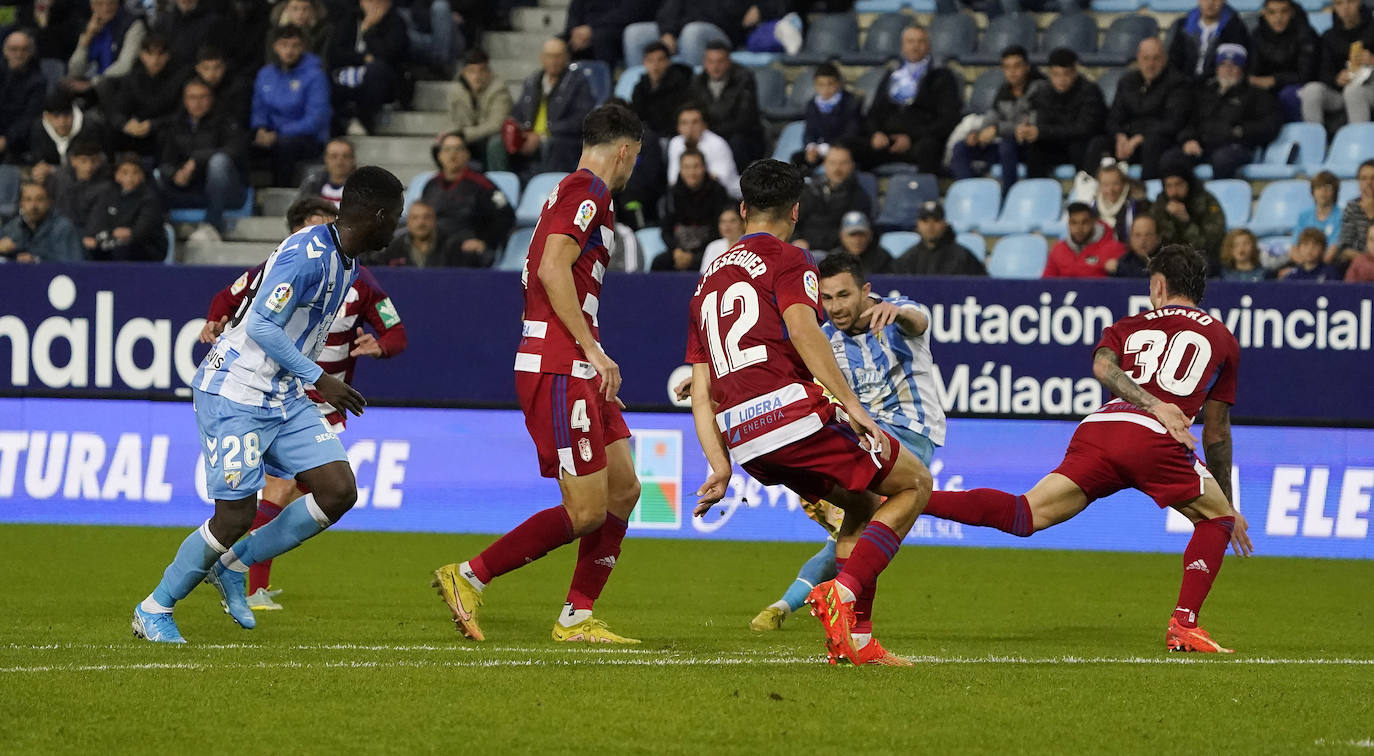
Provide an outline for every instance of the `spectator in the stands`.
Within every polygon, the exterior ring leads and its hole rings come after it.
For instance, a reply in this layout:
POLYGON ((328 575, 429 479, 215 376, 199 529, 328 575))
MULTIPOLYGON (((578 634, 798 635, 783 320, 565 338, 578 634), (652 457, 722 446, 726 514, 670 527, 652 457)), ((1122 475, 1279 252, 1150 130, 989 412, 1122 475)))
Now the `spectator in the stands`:
POLYGON ((320 225, 333 222, 337 219, 338 211, 337 205, 317 197, 298 197, 287 209, 285 219, 288 232, 293 234, 308 226, 320 225))
POLYGON ((822 175, 809 177, 800 201, 799 217, 792 244, 821 251, 832 249, 838 244, 840 221, 847 212, 859 211, 867 217, 873 215, 873 200, 858 182, 851 153, 845 145, 835 144, 828 152, 825 158, 822 175))
POLYGON ((668 160, 667 177, 670 185, 676 184, 681 156, 689 146, 698 150, 704 155, 708 174, 726 188, 732 197, 740 198, 739 175, 731 150, 725 140, 709 129, 702 107, 694 103, 689 103, 680 108, 677 115, 677 135, 670 140, 668 148, 668 160))
POLYGON ((1168 55, 1170 66, 1197 81, 1201 81, 1215 74, 1215 53, 1218 45, 1230 43, 1248 48, 1250 44, 1249 33, 1244 21, 1239 14, 1223 0, 1198 0, 1197 7, 1175 21, 1166 38, 1171 39, 1168 55))
POLYGON ((680 156, 679 175, 668 194, 666 212, 661 224, 661 234, 667 249, 652 261, 651 270, 698 270, 704 249, 716 236, 716 228, 721 210, 734 203, 723 186, 707 174, 704 156, 699 150, 689 148, 680 156))
POLYGON ((1277 271, 1276 277, 1283 281, 1299 281, 1322 282, 1343 280, 1343 274, 1336 266, 1323 262, 1324 234, 1317 228, 1308 228, 1299 233, 1299 242, 1291 247, 1290 254, 1290 262, 1277 271))
POLYGON ((653 20, 657 3, 652 0, 572 0, 567 7, 567 19, 564 34, 574 59, 593 59, 603 61, 612 68, 621 61, 623 47, 622 36, 624 28, 630 24, 653 20))
POLYGON ((244 75, 232 75, 229 69, 230 62, 224 52, 216 45, 206 44, 198 51, 194 72, 197 77, 211 88, 217 111, 239 124, 248 124, 252 98, 252 82, 244 75))
MULTIPOLYGON (((787 9, 786 4, 772 0, 758 0, 754 2, 734 0, 665 0, 659 7, 655 19, 661 34, 660 38, 674 54, 678 51, 679 42, 685 31, 700 33, 687 27, 694 23, 705 23, 713 25, 726 34, 733 49, 754 49, 759 46, 759 40, 751 39, 751 32, 761 30, 766 43, 775 41, 785 47, 801 48, 800 19, 788 24, 771 24, 768 20, 782 18, 787 9)), ((756 49, 761 52, 769 50, 756 49)))
POLYGON ((1335 243, 1326 249, 1323 260, 1343 271, 1356 256, 1365 251, 1365 243, 1374 213, 1374 159, 1363 161, 1359 167, 1357 173, 1359 196, 1347 203, 1342 212, 1340 232, 1335 243))
POLYGON ((408 54, 409 44, 405 22, 394 8, 391 0, 359 0, 359 9, 348 16, 331 20, 333 27, 332 41, 328 58, 333 89, 332 99, 335 118, 345 124, 348 135, 367 135, 375 129, 377 116, 385 104, 396 99, 400 76, 408 54))
POLYGON ((106 81, 116 79, 132 72, 147 31, 144 21, 125 8, 119 0, 90 0, 90 16, 68 61, 67 70, 68 78, 63 81, 63 88, 74 94, 85 94, 106 81))
POLYGON ((99 196, 113 185, 104 152, 100 143, 96 140, 84 138, 73 143, 68 151, 68 165, 50 172, 44 183, 50 197, 54 198, 54 212, 67 218, 79 226, 89 217, 91 209, 99 196))
POLYGON ((1226 219, 1218 201, 1196 178, 1190 164, 1185 161, 1166 161, 1161 171, 1163 179, 1163 193, 1152 205, 1151 214, 1155 219, 1164 244, 1186 243, 1205 254, 1214 273, 1218 269, 1220 245, 1226 231, 1226 219))
POLYGON ((732 203, 724 208, 720 213, 717 220, 717 230, 719 237, 707 245, 702 257, 700 271, 704 273, 710 263, 722 255, 737 243, 743 235, 745 225, 737 204, 732 203))
POLYGON ((693 78, 690 97, 704 107, 706 118, 713 131, 725 139, 730 146, 737 166, 746 166, 763 155, 764 144, 755 77, 748 68, 736 65, 730 59, 730 46, 719 40, 706 45, 703 61, 703 70, 693 78))
POLYGON ((928 201, 922 205, 917 215, 916 229, 921 238, 894 261, 891 272, 909 275, 954 275, 983 276, 987 274, 985 267, 972 252, 957 242, 956 234, 946 220, 942 206, 937 201, 928 201))
POLYGON ((15 8, 14 28, 29 30, 34 36, 37 57, 65 62, 75 49, 80 33, 84 27, 89 10, 86 0, 51 0, 46 2, 5 3, 15 8))
POLYGON ((105 108, 110 127, 114 133, 115 149, 136 152, 146 157, 155 156, 158 147, 156 128, 180 106, 182 84, 187 76, 170 66, 170 54, 165 38, 154 32, 145 36, 139 55, 139 61, 131 73, 119 79, 105 108))
POLYGON ((1356 256, 1350 263, 1346 271, 1344 281, 1352 283, 1357 282, 1374 282, 1374 241, 1367 233, 1365 251, 1356 256))
POLYGON ((945 68, 936 65, 930 53, 929 35, 923 27, 909 26, 902 33, 900 66, 886 74, 877 87, 876 95, 867 115, 865 136, 855 141, 855 158, 866 169, 885 163, 913 163, 923 172, 936 173, 942 165, 946 141, 961 116, 961 94, 953 74, 945 68))
POLYGON ((25 154, 30 131, 41 116, 47 84, 35 54, 35 40, 29 32, 20 30, 9 33, 3 40, 3 59, 0 63, 0 162, 14 162, 13 157, 25 154))
POLYGON ((1266 0, 1252 38, 1249 66, 1249 83, 1254 87, 1268 91, 1277 98, 1283 121, 1288 122, 1303 120, 1299 91, 1307 83, 1317 79, 1319 61, 1317 36, 1309 24, 1306 14, 1293 0, 1266 0))
POLYGON ((1256 149, 1268 144, 1278 134, 1280 123, 1278 110, 1270 92, 1250 85, 1245 78, 1246 50, 1238 45, 1223 43, 1217 47, 1215 76, 1199 85, 1189 124, 1178 134, 1178 145, 1165 154, 1164 160, 1211 164, 1215 179, 1233 178, 1240 168, 1252 160, 1256 149))
POLYGON ((184 71, 194 66, 199 49, 206 43, 225 38, 228 22, 228 16, 220 12, 217 5, 209 0, 173 0, 170 8, 158 13, 152 31, 167 39, 171 58, 170 65, 179 71, 184 71))
POLYGON ((40 119, 32 125, 28 141, 28 153, 23 162, 32 165, 32 179, 43 183, 53 171, 68 164, 70 148, 79 141, 88 141, 101 145, 102 149, 106 146, 106 133, 100 123, 74 103, 71 96, 60 90, 56 90, 46 95, 40 119))
POLYGON ((793 162, 805 167, 814 168, 825 160, 831 145, 849 145, 860 136, 863 120, 861 99, 845 89, 841 73, 834 64, 824 63, 816 67, 813 77, 816 94, 806 105, 803 138, 803 150, 792 158, 793 162))
POLYGON ((645 46, 641 62, 646 71, 635 85, 631 98, 631 107, 646 126, 645 140, 647 145, 651 134, 660 138, 667 138, 676 132, 676 119, 679 108, 690 100, 690 92, 692 85, 692 68, 685 64, 672 62, 667 48, 662 42, 657 41, 645 46))
POLYGON ((1347 112, 1347 100, 1342 94, 1361 74, 1361 69, 1374 63, 1369 46, 1371 27, 1371 13, 1357 0, 1332 0, 1332 27, 1321 35, 1318 47, 1318 63, 1316 79, 1303 85, 1299 92, 1303 120, 1311 123, 1326 124, 1332 127, 1341 125, 1347 112))
POLYGON ((330 120, 330 85, 315 55, 305 52, 304 34, 298 27, 286 26, 274 28, 272 46, 274 62, 261 68, 255 79, 250 126, 253 132, 253 145, 271 159, 274 186, 291 186, 294 182, 297 164, 302 161, 317 159, 329 134, 330 120))
POLYGON ((1311 192, 1314 202, 1313 207, 1307 208, 1298 214, 1292 243, 1296 243, 1301 230, 1310 227, 1319 228, 1325 234, 1328 248, 1336 243, 1340 234, 1343 212, 1337 201, 1340 182, 1334 174, 1329 171, 1320 171, 1310 181, 1311 192))
POLYGON ((315 54, 319 60, 322 67, 328 68, 328 55, 334 27, 330 22, 324 5, 315 0, 286 0, 274 6, 272 13, 272 22, 266 39, 268 63, 272 62, 272 31, 281 26, 294 26, 302 30, 307 52, 315 54))
POLYGON ((544 43, 541 53, 541 68, 526 79, 511 114, 519 129, 514 146, 508 138, 506 148, 512 156, 512 166, 521 174, 527 176, 541 172, 557 171, 570 172, 576 168, 581 150, 581 127, 583 119, 595 104, 588 80, 583 76, 569 75, 569 55, 566 43, 553 37, 544 43))
POLYGON ((1068 205, 1067 235, 1054 245, 1050 251, 1042 278, 1100 278, 1110 276, 1115 263, 1127 252, 1123 244, 1115 238, 1110 227, 1101 221, 1097 210, 1089 204, 1077 202, 1068 205))
POLYGON ((115 162, 115 185, 99 198, 85 222, 82 243, 86 250, 88 259, 99 261, 160 261, 166 257, 167 244, 163 229, 165 215, 158 194, 146 180, 141 156, 133 151, 117 155, 115 162))
POLYGON ((1129 242, 1127 246, 1128 251, 1113 263, 1109 263, 1109 269, 1115 277, 1150 278, 1148 266, 1150 257, 1162 246, 1157 224, 1152 216, 1145 214, 1135 217, 1130 226, 1129 242))
POLYGON ((457 78, 458 86, 454 87, 450 107, 452 127, 460 132, 474 155, 482 156, 486 172, 508 169, 508 159, 501 137, 502 124, 511 114, 513 102, 505 83, 494 78, 490 65, 488 54, 479 47, 467 51, 457 78))
POLYGON ((969 133, 964 140, 954 145, 950 165, 951 171, 956 179, 970 178, 983 175, 992 164, 1000 164, 1002 171, 1001 181, 1004 194, 1017 179, 1021 150, 1015 134, 1019 126, 1032 120, 1028 94, 1029 86, 1043 77, 1029 64, 1027 51, 1021 45, 1011 45, 1001 52, 1001 69, 1004 80, 996 92, 991 108, 983 115, 980 128, 969 133))
POLYGON ((30 181, 21 186, 19 214, 0 229, 0 257, 19 262, 79 262, 85 258, 80 235, 75 225, 67 218, 52 212, 52 200, 43 184, 30 181))
POLYGON ((439 171, 424 187, 420 199, 434 209, 440 243, 439 250, 446 264, 461 267, 490 267, 496 260, 514 224, 514 212, 508 199, 485 177, 469 167, 470 154, 461 134, 454 130, 440 135, 432 149, 432 156, 439 171))
POLYGON ((1129 178, 1121 164, 1106 158, 1097 172, 1097 190, 1091 203, 1097 210, 1101 220, 1111 228, 1115 237, 1124 243, 1130 239, 1134 219, 1149 212, 1150 202, 1146 199, 1144 187, 1139 183, 1129 178))
POLYGON ((239 207, 245 202, 247 139, 241 126, 235 121, 213 110, 213 95, 208 85, 198 79, 192 79, 183 86, 183 109, 163 126, 161 155, 159 165, 161 189, 169 207, 206 208, 205 219, 191 236, 196 241, 218 241, 225 230, 223 216, 226 209, 239 207))
POLYGON ((312 196, 319 197, 332 203, 337 207, 342 198, 344 184, 357 167, 355 151, 351 142, 342 137, 337 137, 327 142, 324 149, 324 166, 313 169, 306 176, 299 188, 298 197, 312 196))
POLYGON ((1162 154, 1173 145, 1178 134, 1187 121, 1191 104, 1191 79, 1168 66, 1163 45, 1157 38, 1149 37, 1138 45, 1135 68, 1122 76, 1107 118, 1105 134, 1097 138, 1089 149, 1089 155, 1094 158, 1109 156, 1119 161, 1136 163, 1141 166, 1143 179, 1157 178, 1162 154))
POLYGON ((1067 163, 1077 168, 1084 165, 1088 141, 1102 133, 1106 108, 1101 89, 1093 82, 1079 75, 1077 54, 1067 48, 1058 48, 1051 52, 1048 63, 1048 79, 1031 85, 1027 96, 1034 120, 1017 124, 1013 130, 1030 178, 1048 177, 1057 165, 1067 163))
POLYGON ((423 267, 441 267, 449 264, 443 258, 436 229, 435 209, 423 201, 414 201, 406 211, 405 230, 393 239, 389 246, 368 262, 373 265, 423 267))
POLYGON ((878 274, 891 272, 893 265, 893 259, 890 253, 881 247, 866 215, 858 211, 851 211, 843 216, 840 227, 840 243, 828 254, 848 254, 858 259, 865 273, 870 274, 878 274))
POLYGON ((1227 233, 1223 240, 1220 251, 1221 279, 1226 281, 1241 282, 1256 282, 1266 280, 1268 273, 1261 263, 1258 240, 1252 232, 1247 229, 1233 229, 1227 233))

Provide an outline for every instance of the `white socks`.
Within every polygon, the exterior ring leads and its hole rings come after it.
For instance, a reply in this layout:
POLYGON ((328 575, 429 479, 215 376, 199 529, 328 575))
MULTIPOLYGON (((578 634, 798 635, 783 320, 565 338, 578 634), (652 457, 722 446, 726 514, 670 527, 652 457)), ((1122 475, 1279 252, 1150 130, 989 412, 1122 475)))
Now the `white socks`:
POLYGON ((560 613, 558 619, 559 625, 565 628, 570 628, 589 619, 592 615, 592 610, 588 609, 578 610, 574 610, 571 603, 565 603, 563 609, 560 613))
POLYGON ((786 601, 780 600, 771 604, 769 608, 778 608, 785 616, 790 615, 791 611, 792 611, 790 606, 786 601))
POLYGON ((141 602, 140 607, 145 612, 157 614, 171 614, 173 609, 163 606, 155 600, 151 594, 141 602))
POLYGON ((851 633, 851 638, 856 648, 861 649, 867 646, 871 642, 872 638, 871 633, 851 633))
POLYGON ((856 601, 856 595, 842 583, 836 581, 835 585, 841 599, 845 603, 852 603, 856 601))
POLYGON ((476 590, 480 593, 485 590, 486 584, 479 580, 471 568, 468 561, 464 561, 459 566, 459 574, 476 590))

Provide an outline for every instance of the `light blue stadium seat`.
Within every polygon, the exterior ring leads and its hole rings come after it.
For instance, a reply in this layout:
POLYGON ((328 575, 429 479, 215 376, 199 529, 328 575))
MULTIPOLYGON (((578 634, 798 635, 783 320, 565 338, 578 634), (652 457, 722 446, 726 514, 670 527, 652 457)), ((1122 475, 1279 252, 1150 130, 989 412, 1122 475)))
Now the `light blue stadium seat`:
POLYGON ((1334 14, 1331 12, 1321 12, 1309 11, 1307 15, 1310 25, 1316 34, 1321 35, 1334 26, 1334 14))
POLYGON ((1337 204, 1342 208, 1349 202, 1359 198, 1359 190, 1358 181, 1354 179, 1345 179, 1340 182, 1337 204))
POLYGON ((1162 179, 1149 179, 1144 182, 1147 198, 1153 201, 1162 193, 1163 189, 1162 179))
POLYGON ((861 50, 843 55, 841 60, 847 65, 862 65, 871 66, 882 65, 899 57, 901 36, 905 28, 913 24, 912 17, 902 13, 890 12, 883 15, 873 21, 867 28, 861 50))
POLYGON ((995 99, 997 91, 1005 82, 1005 78, 1000 68, 989 68, 975 78, 965 110, 966 113, 981 114, 986 113, 991 107, 995 99))
POLYGON ((626 64, 636 64, 642 61, 644 47, 659 39, 661 35, 656 23, 652 21, 634 23, 627 25, 622 33, 623 56, 626 64))
POLYGON ((1143 0, 1091 0, 1090 9, 1096 13, 1124 13, 1133 12, 1139 9, 1143 5, 1143 0))
POLYGON ((568 71, 586 78, 596 103, 600 104, 610 97, 612 87, 610 67, 604 61, 594 60, 581 60, 572 62, 569 66, 568 71))
MULTIPOLYGON (((203 223, 206 216, 205 208, 195 208, 189 207, 170 209, 168 213, 169 220, 173 223, 203 223)), ((254 188, 250 185, 246 187, 244 203, 240 207, 225 209, 224 218, 228 221, 253 215, 255 196, 254 188)))
POLYGON ((521 226, 533 226, 538 222, 542 206, 549 195, 562 179, 569 174, 562 172, 549 172, 534 175, 523 189, 521 199, 516 208, 516 225, 521 226))
POLYGON ((1097 84, 1103 93, 1104 101, 1109 107, 1114 100, 1118 85, 1121 79, 1127 71, 1123 68, 1112 68, 1103 73, 1097 80, 1097 84))
POLYGON ((1240 173, 1241 178, 1256 180, 1273 180, 1297 177, 1302 165, 1317 165, 1323 160, 1325 148, 1325 129, 1321 124, 1300 122, 1284 124, 1274 141, 1267 146, 1260 161, 1242 167, 1240 173))
POLYGON ((1045 238, 1037 234, 1014 234, 1003 238, 998 241, 987 261, 987 268, 989 277, 1007 279, 1037 279, 1041 277, 1047 261, 1049 247, 1045 238))
POLYGON ((949 186, 944 203, 946 219, 957 232, 978 231, 983 223, 993 222, 997 218, 1001 202, 1001 187, 998 181, 988 178, 959 179, 949 186))
POLYGON ((1229 4, 1233 9, 1239 13, 1255 13, 1259 11, 1263 3, 1263 0, 1229 0, 1229 4))
POLYGON ((530 227, 516 229, 508 239, 503 255, 497 265, 497 269, 509 271, 522 270, 535 229, 530 227))
POLYGON ((857 172, 856 179, 860 186, 868 194, 873 205, 877 206, 878 200, 878 183, 877 178, 873 173, 867 172, 857 172))
MULTIPOLYGON (((1154 17, 1147 14, 1130 13, 1119 17, 1113 21, 1104 33, 1101 45, 1096 52, 1079 55, 1084 64, 1092 66, 1121 66, 1134 59, 1140 41, 1148 37, 1157 36, 1159 32, 1158 23, 1154 17)), ((1110 96, 1107 101, 1111 102, 1110 96)))
POLYGON ((975 50, 978 32, 975 20, 971 15, 962 13, 937 14, 932 21, 929 34, 934 58, 938 62, 961 59, 972 55, 975 50))
POLYGON ((766 117, 773 120, 794 121, 804 117, 807 103, 815 96, 814 75, 814 68, 799 69, 788 90, 788 94, 781 104, 769 108, 765 108, 763 112, 766 117))
POLYGON ((731 60, 736 64, 750 68, 760 68, 772 65, 773 63, 780 62, 783 57, 781 53, 769 52, 756 52, 745 50, 735 50, 730 53, 731 60))
POLYGON ((859 0, 854 4, 854 8, 857 13, 892 13, 899 12, 904 6, 904 0, 859 0))
POLYGON ((1056 166, 1052 173, 1053 178, 1063 181, 1066 180, 1072 180, 1076 175, 1078 170, 1077 167, 1071 164, 1062 164, 1056 166))
POLYGON ((880 246, 888 252, 894 259, 900 257, 907 249, 920 242, 921 238, 919 234, 913 231, 890 231, 882 234, 879 240, 880 246))
POLYGON ((1249 182, 1237 179, 1207 180, 1204 185, 1207 191, 1213 194, 1217 199, 1227 220, 1227 228, 1245 227, 1250 218, 1252 197, 1252 190, 1249 182))
POLYGON ((647 271, 657 256, 668 250, 658 227, 645 227, 636 231, 635 235, 639 245, 642 264, 641 269, 647 271))
MULTIPOLYGON (((1339 178, 1353 178, 1362 162, 1374 157, 1374 123, 1350 123, 1340 129, 1333 139, 1324 161, 1317 170, 1329 170, 1339 178)), ((1316 172, 1309 168, 1308 174, 1316 172)))
POLYGON ((775 68, 762 68, 753 71, 756 87, 757 102, 760 112, 765 113, 778 110, 785 106, 787 98, 787 82, 783 73, 775 68))
POLYGON ((631 101, 634 89, 646 71, 643 65, 634 65, 626 68, 617 79, 614 89, 614 96, 627 102, 631 101))
POLYGON ((803 140, 805 125, 805 121, 793 121, 785 126, 780 134, 772 158, 789 163, 793 155, 804 148, 803 140))
POLYGON ((930 174, 906 173, 891 176, 881 210, 874 222, 879 230, 909 230, 913 228, 921 205, 928 201, 938 200, 938 183, 936 177, 930 174))
POLYGON ((733 46, 724 31, 712 24, 706 22, 694 21, 688 23, 677 38, 678 55, 674 58, 693 66, 698 66, 702 64, 706 47, 712 42, 717 41, 733 46))
POLYGON ((39 61, 40 69, 44 77, 47 84, 47 90, 50 92, 56 88, 58 84, 66 75, 67 61, 63 60, 48 58, 44 58, 39 61))
POLYGON ((504 171, 492 171, 484 174, 506 198, 509 204, 513 207, 518 206, 520 201, 520 184, 518 176, 514 172, 504 171))
POLYGON ((15 165, 0 165, 0 221, 5 221, 18 214, 18 205, 21 192, 22 173, 15 165))
POLYGON ((1019 45, 1030 51, 1036 49, 1037 30, 1035 18, 1031 13, 1006 13, 991 19, 972 55, 960 58, 960 62, 975 65, 995 65, 999 63, 1002 50, 1011 45, 1019 45))
MULTIPOLYGON (((404 218, 410 207, 414 202, 419 200, 427 183, 437 174, 437 171, 428 171, 416 175, 411 181, 405 192, 402 216, 404 218)), ((515 203, 514 199, 511 203, 515 203)))
POLYGON ((853 87, 863 94, 863 111, 867 112, 871 105, 876 94, 877 89, 887 72, 885 68, 877 67, 864 72, 855 81, 853 87))
POLYGON ((967 249, 980 261, 986 261, 987 254, 986 239, 980 234, 973 232, 958 233, 956 237, 956 242, 967 249))
POLYGON ((1062 187, 1056 179, 1025 179, 1013 184, 1003 201, 1000 214, 995 221, 980 224, 978 230, 986 234, 999 235, 1025 233, 1035 231, 1058 218, 1062 210, 1062 187))
POLYGON ((1146 5, 1150 10, 1161 13, 1181 13, 1191 11, 1197 5, 1195 0, 1147 0, 1146 5))
POLYGON ((857 16, 853 13, 812 14, 802 49, 795 55, 783 57, 783 64, 788 65, 814 65, 859 52, 859 36, 857 16))
POLYGON ((176 237, 174 227, 169 223, 164 223, 163 228, 167 243, 167 251, 163 261, 166 265, 172 265, 176 263, 176 237))
POLYGON ((1271 182, 1262 190, 1248 228, 1258 236, 1292 233, 1294 229, 1299 213, 1312 208, 1314 204, 1308 181, 1292 179, 1271 182))
POLYGON ((1044 63, 1048 61, 1049 53, 1058 48, 1067 48, 1075 51, 1081 58, 1096 52, 1098 31, 1096 18, 1092 14, 1080 13, 1068 13, 1057 16, 1046 30, 1038 48, 1031 56, 1035 63, 1044 63))

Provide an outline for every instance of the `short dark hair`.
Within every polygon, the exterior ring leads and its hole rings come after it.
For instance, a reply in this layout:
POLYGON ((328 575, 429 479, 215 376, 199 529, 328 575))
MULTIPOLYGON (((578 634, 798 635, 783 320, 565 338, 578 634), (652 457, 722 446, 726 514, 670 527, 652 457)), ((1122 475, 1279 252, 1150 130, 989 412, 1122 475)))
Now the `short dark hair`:
POLYGON ((1019 57, 1027 61, 1029 57, 1027 49, 1019 44, 1014 44, 1006 47, 1000 52, 1000 59, 1004 60, 1009 57, 1019 57))
POLYGON ((144 37, 139 51, 151 51, 160 50, 166 52, 170 49, 167 38, 162 34, 158 32, 150 32, 144 37))
POLYGON ((387 209, 400 200, 404 193, 404 187, 397 177, 387 170, 378 166, 365 166, 357 169, 348 179, 343 188, 339 211, 341 215, 370 214, 387 209))
POLYGON ((641 120, 634 112, 624 105, 615 103, 605 103, 591 110, 582 121, 583 145, 594 146, 613 143, 621 138, 636 142, 642 141, 643 127, 641 120))
POLYGON ((1319 228, 1313 227, 1309 227, 1303 229, 1298 236, 1296 244, 1300 245, 1304 243, 1314 243, 1324 248, 1327 243, 1327 238, 1324 232, 1319 228))
POLYGON ((656 52, 660 52, 667 56, 671 57, 670 53, 667 47, 663 42, 656 40, 644 46, 641 56, 641 60, 650 54, 656 52))
POLYGON ((214 88, 207 82, 199 76, 190 76, 183 84, 182 89, 183 95, 188 87, 195 86, 202 87, 208 90, 209 94, 213 97, 214 93, 214 88))
POLYGON ((197 50, 196 63, 213 60, 226 61, 228 60, 222 49, 218 46, 212 43, 208 43, 203 45, 197 50))
POLYGON ((864 274, 861 262, 857 256, 849 254, 841 254, 837 253, 827 255, 818 263, 818 272, 821 279, 828 278, 845 273, 851 274, 858 286, 862 287, 866 280, 864 274))
POLYGON ((77 156, 89 156, 104 155, 104 151, 99 141, 88 137, 73 140, 68 151, 68 157, 77 156))
POLYGON ((745 207, 751 211, 777 215, 787 212, 799 201, 805 186, 801 172, 791 164, 772 159, 761 159, 750 164, 740 176, 740 185, 745 207))
POLYGON ((683 158, 691 157, 695 157, 701 160, 705 165, 705 157, 701 150, 696 147, 689 146, 685 148, 679 158, 679 166, 683 158))
POLYGON ((486 51, 479 47, 475 47, 468 50, 462 62, 462 66, 473 65, 487 65, 490 61, 490 57, 486 51))
POLYGON ((286 39, 299 39, 304 40, 306 36, 304 31, 299 26, 288 24, 275 27, 272 31, 271 38, 271 43, 286 39))
POLYGON ((338 215, 338 209, 333 203, 318 196, 307 196, 299 198, 290 205, 286 213, 286 220, 288 232, 293 233, 304 225, 306 218, 319 214, 338 215))
POLYGON ((733 50, 730 44, 721 40, 717 39, 709 42, 704 46, 704 51, 722 51, 728 54, 733 50))
POLYGON ((334 136, 325 143, 325 148, 327 151, 328 146, 335 143, 342 144, 348 147, 350 151, 356 154, 356 149, 351 140, 344 136, 334 136))
POLYGON ((1157 251, 1149 258, 1148 269, 1151 275, 1158 274, 1164 276, 1167 292, 1175 296, 1182 296, 1197 304, 1201 303, 1205 291, 1208 268, 1208 262, 1202 254, 1187 244, 1168 244, 1157 251))
POLYGON ((825 62, 818 65, 813 72, 813 80, 824 77, 833 78, 839 80, 843 78, 839 69, 835 64, 829 62, 825 62))
POLYGON ((22 189, 26 187, 35 187, 41 190, 51 198, 51 194, 48 191, 46 186, 41 182, 40 182, 29 179, 21 182, 21 195, 22 193, 22 189))
POLYGON ((70 113, 74 102, 72 96, 64 90, 60 88, 56 88, 45 95, 43 102, 43 112, 47 113, 64 114, 70 113))
POLYGON ((1068 215, 1072 215, 1078 213, 1087 213, 1094 218, 1099 218, 1099 213, 1095 207, 1089 204, 1082 202, 1071 202, 1066 209, 1068 215))
POLYGON ((674 117, 675 121, 679 119, 683 113, 691 111, 696 111, 709 126, 709 119, 704 105, 694 100, 689 100, 678 107, 674 117))
POLYGON ((1374 159, 1367 159, 1361 163, 1357 169, 1357 171, 1362 170, 1367 167, 1374 167, 1374 159))
POLYGON ((1052 51, 1048 57, 1048 65, 1052 67, 1075 67, 1078 62, 1078 56, 1071 48, 1061 47, 1052 51))
POLYGON ((137 167, 146 174, 146 170, 144 169, 143 158, 139 153, 131 151, 124 151, 116 154, 114 158, 113 164, 116 169, 126 164, 130 164, 137 167))
MULTIPOLYGON (((1320 186, 1328 186, 1339 191, 1340 180, 1330 171, 1323 170, 1319 172, 1311 178, 1310 185, 1314 189, 1320 186)), ((1282 0, 1286 2, 1290 0, 1282 0)))

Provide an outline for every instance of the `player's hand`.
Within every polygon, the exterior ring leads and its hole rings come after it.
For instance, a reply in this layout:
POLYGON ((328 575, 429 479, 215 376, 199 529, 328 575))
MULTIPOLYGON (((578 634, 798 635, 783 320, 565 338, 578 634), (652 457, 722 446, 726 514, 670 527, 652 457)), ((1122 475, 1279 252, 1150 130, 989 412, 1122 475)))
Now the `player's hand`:
POLYGON ((363 414, 366 401, 359 392, 341 380, 323 372, 313 385, 322 398, 326 402, 342 412, 349 412, 358 417, 363 414))
POLYGON ((693 380, 690 376, 681 381, 678 385, 674 387, 673 391, 675 398, 679 401, 684 401, 691 397, 693 380))
POLYGON ((607 401, 615 401, 622 380, 619 366, 600 348, 594 348, 588 351, 588 360, 601 378, 601 393, 607 401))
POLYGON ((732 471, 728 468, 723 470, 713 470, 701 487, 697 490, 698 502, 693 511, 694 516, 704 517, 711 507, 722 499, 727 493, 732 471))
POLYGON ((867 328, 873 333, 878 333, 895 322, 900 312, 900 308, 889 302, 879 302, 858 317, 855 324, 859 328, 867 328))
POLYGON ((1253 555, 1253 544, 1248 534, 1248 523, 1245 518, 1239 511, 1234 511, 1234 524, 1230 541, 1233 551, 1237 556, 1248 557, 1253 555))
POLYGON ((887 447, 887 438, 863 406, 857 403, 852 406, 845 406, 844 410, 851 427, 864 443, 860 445, 867 451, 875 452, 882 457, 886 457, 889 451, 887 447))
POLYGON ((355 346, 350 352, 350 356, 356 357, 361 356, 370 356, 380 358, 385 356, 379 344, 373 335, 365 332, 361 327, 356 329, 358 335, 353 343, 355 346))
POLYGON ((1161 423, 1172 437, 1190 451, 1196 450, 1197 442, 1190 432, 1191 423, 1189 419, 1176 405, 1169 403, 1159 403, 1150 411, 1161 423))
POLYGON ((213 343, 223 331, 229 316, 223 316, 217 321, 207 320, 203 326, 199 335, 199 343, 213 343))

